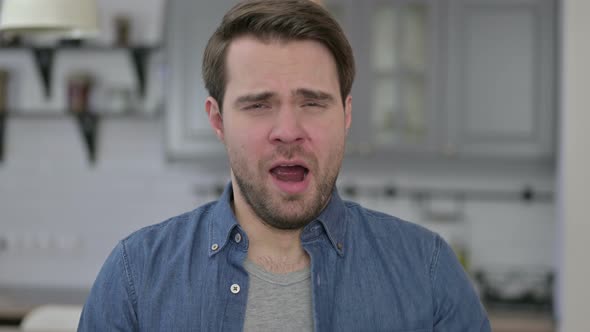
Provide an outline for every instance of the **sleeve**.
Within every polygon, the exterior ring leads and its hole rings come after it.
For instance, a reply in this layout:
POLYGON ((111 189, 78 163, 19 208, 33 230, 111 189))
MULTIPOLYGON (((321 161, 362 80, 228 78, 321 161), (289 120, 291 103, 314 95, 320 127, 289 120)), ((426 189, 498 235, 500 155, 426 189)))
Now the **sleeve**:
POLYGON ((435 309, 434 316, 434 331, 472 332, 473 331, 490 332, 491 328, 487 315, 470 281, 451 248, 441 237, 437 236, 433 258, 431 265, 431 279, 433 288, 435 309))
POLYGON ((78 328, 78 332, 93 331, 138 331, 137 317, 135 309, 137 305, 136 295, 130 272, 127 256, 125 249, 124 243, 120 242, 113 250, 100 271, 87 299, 82 312, 78 328))

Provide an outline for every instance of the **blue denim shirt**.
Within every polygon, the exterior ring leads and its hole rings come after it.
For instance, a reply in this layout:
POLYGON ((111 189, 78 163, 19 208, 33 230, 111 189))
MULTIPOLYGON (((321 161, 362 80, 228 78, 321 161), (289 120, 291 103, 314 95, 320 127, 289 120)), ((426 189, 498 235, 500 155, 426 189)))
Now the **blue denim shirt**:
MULTIPOLYGON (((331 200, 319 217, 304 228, 301 237, 303 247, 311 257, 313 317, 315 331, 450 331, 491 331, 486 314, 464 271, 449 246, 437 235, 417 225, 341 200, 335 189, 331 200)), ((242 331, 246 309, 248 289, 248 274, 242 266, 248 251, 248 238, 237 222, 231 208, 232 191, 230 183, 219 200, 159 224, 141 229, 120 242, 107 259, 94 284, 80 319, 78 331, 242 331)))

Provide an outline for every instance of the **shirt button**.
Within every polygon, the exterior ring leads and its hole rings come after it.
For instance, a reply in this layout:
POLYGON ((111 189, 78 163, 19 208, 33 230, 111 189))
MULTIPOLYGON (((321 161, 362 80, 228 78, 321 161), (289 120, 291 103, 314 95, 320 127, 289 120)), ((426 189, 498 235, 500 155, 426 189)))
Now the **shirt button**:
POLYGON ((236 243, 240 243, 242 239, 242 237, 240 233, 236 233, 235 237, 234 238, 234 239, 236 243))
POLYGON ((211 246, 211 250, 216 251, 219 247, 220 246, 216 243, 211 246))
POLYGON ((235 284, 231 285, 230 289, 233 294, 238 294, 240 291, 240 286, 238 284, 235 284))

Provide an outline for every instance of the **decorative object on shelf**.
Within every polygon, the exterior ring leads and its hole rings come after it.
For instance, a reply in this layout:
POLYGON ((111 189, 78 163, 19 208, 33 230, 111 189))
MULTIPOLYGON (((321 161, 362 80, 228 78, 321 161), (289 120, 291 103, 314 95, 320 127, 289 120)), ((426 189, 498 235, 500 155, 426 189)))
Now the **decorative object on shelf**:
POLYGON ((421 211, 423 220, 435 221, 436 222, 459 222, 464 220, 465 216, 465 208, 464 206, 466 198, 463 194, 457 194, 454 196, 440 197, 433 197, 428 193, 422 193, 415 196, 415 199, 421 211))
POLYGON ((3 160, 4 154, 4 138, 6 118, 7 108, 8 105, 7 100, 7 88, 9 81, 9 72, 0 68, 0 162, 4 161, 3 160))
POLYGON ((113 22, 115 34, 115 45, 121 47, 128 47, 130 44, 131 27, 132 27, 131 23, 131 19, 126 15, 121 14, 114 17, 113 22))
POLYGON ((77 118, 78 124, 86 146, 89 160, 93 164, 96 160, 96 149, 98 126, 99 117, 91 111, 89 106, 93 83, 93 79, 91 75, 86 73, 77 73, 70 76, 68 80, 68 110, 77 118))
POLYGON ((150 48, 141 46, 132 46, 131 36, 132 28, 132 21, 129 15, 123 14, 119 14, 114 17, 113 21, 115 36, 114 43, 116 47, 130 48, 130 55, 134 68, 137 77, 139 94, 141 97, 145 96, 146 84, 146 76, 145 69, 148 56, 150 52, 150 48))
MULTIPOLYGON (((0 14, 0 30, 3 34, 7 33, 17 36, 28 36, 52 41, 56 41, 63 38, 83 39, 97 36, 99 31, 96 5, 95 0, 4 0, 0 14)), ((51 71, 54 55, 54 48, 47 47, 33 48, 34 56, 43 82, 46 97, 50 96, 51 71)))
POLYGON ((0 47, 13 47, 20 46, 22 43, 22 38, 18 34, 11 32, 2 32, 4 33, 0 33, 0 47))
POLYGON ((529 266, 499 266, 489 267, 485 270, 481 268, 474 272, 475 280, 481 292, 481 298, 488 307, 501 307, 513 309, 532 309, 540 311, 544 310, 550 311, 553 306, 554 272, 550 268, 539 266, 529 266))
POLYGON ((68 81, 68 110, 74 113, 80 113, 89 111, 90 99, 94 82, 93 76, 91 74, 83 72, 78 72, 80 73, 75 73, 69 76, 68 81))
MULTIPOLYGON (((464 229, 463 230, 462 234, 452 234, 449 243, 458 260, 466 272, 469 272, 471 267, 471 246, 468 242, 470 237, 464 229)), ((467 224, 461 228, 467 228, 467 224)))
POLYGON ((0 112, 4 113, 8 111, 8 87, 10 79, 10 72, 6 69, 0 68, 0 112))

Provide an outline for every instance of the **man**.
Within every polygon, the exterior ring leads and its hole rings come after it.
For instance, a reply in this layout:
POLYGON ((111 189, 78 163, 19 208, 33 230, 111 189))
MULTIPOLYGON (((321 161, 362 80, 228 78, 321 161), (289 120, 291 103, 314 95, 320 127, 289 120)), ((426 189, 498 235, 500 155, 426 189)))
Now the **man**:
POLYGON ((418 226, 340 199, 335 186, 344 153, 346 135, 351 123, 351 87, 354 76, 354 62, 350 46, 340 27, 322 7, 307 0, 256 0, 239 4, 230 10, 208 43, 203 63, 203 75, 209 94, 205 106, 211 126, 226 148, 231 168, 231 180, 219 200, 160 224, 142 229, 121 241, 107 260, 94 285, 81 317, 80 331, 312 331, 491 331, 486 315, 464 272, 448 245, 437 235, 418 226))

